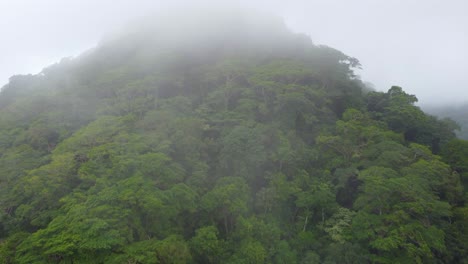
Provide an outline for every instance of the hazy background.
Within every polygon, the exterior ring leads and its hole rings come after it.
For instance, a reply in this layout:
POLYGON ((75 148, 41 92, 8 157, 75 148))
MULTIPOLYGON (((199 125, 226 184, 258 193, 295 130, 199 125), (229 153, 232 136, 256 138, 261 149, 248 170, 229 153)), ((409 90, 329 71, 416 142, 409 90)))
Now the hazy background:
MULTIPOLYGON (((468 101, 468 17, 466 13, 468 9, 468 0, 325 0, 251 1, 241 0, 229 4, 272 12, 283 17, 293 31, 309 34, 315 44, 326 44, 360 60, 364 68, 360 73, 362 80, 372 82, 377 90, 386 90, 392 85, 400 85, 407 91, 417 95, 422 104, 458 103, 468 101)), ((156 10, 168 9, 168 1, 146 0, 0 0, 0 87, 7 83, 9 76, 16 74, 37 73, 46 66, 58 61, 63 57, 75 56, 96 45, 103 36, 110 32, 114 32, 132 20, 156 10)), ((200 1, 175 1, 169 6, 183 9, 200 1)))

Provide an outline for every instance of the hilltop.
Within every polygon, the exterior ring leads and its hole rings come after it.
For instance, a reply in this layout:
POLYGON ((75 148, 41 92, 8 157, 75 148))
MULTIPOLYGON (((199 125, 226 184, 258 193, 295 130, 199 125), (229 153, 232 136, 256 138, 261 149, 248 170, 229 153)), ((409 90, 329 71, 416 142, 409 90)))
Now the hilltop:
POLYGON ((68 58, 44 69, 39 75, 14 75, 0 93, 0 259, 5 263, 438 263, 460 263, 468 257, 467 209, 465 205, 468 170, 468 143, 455 137, 456 123, 428 115, 415 105, 417 98, 396 85, 384 93, 368 89, 354 72, 360 65, 358 60, 328 46, 316 45, 307 35, 292 33, 277 17, 240 11, 193 16, 183 13, 163 18, 148 18, 106 38, 94 48, 75 58, 68 58))

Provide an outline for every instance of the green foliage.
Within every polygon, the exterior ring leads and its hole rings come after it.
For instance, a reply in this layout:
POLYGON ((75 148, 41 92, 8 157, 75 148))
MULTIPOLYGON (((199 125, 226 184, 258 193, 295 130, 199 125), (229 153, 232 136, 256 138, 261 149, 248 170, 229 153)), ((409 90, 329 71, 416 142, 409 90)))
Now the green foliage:
POLYGON ((224 246, 223 241, 219 239, 219 234, 218 229, 214 226, 205 226, 207 227, 202 227, 196 230, 196 235, 190 240, 191 247, 195 255, 196 261, 200 263, 218 263, 223 256, 224 246))
POLYGON ((156 249, 158 261, 159 263, 176 264, 180 264, 189 263, 192 258, 188 245, 183 239, 182 237, 176 235, 172 235, 159 242, 156 249))
POLYGON ((443 150, 442 154, 444 161, 451 165, 453 169, 460 175, 464 182, 466 187, 468 183, 468 141, 455 139, 450 141, 443 150))
POLYGON ((424 107, 425 111, 431 114, 442 118, 448 123, 453 125, 456 121, 456 125, 457 130, 456 132, 457 136, 461 139, 468 140, 468 116, 465 114, 468 110, 468 105, 466 102, 460 105, 450 103, 445 105, 435 106, 431 106, 429 105, 424 107))
POLYGON ((466 190, 468 183, 468 143, 454 138, 455 123, 427 115, 414 105, 417 99, 396 85, 387 92, 362 92, 363 85, 353 71, 360 66, 357 60, 329 47, 313 45, 307 37, 291 33, 281 24, 276 29, 247 23, 237 32, 220 35, 214 40, 194 36, 207 34, 197 28, 197 34, 174 33, 169 40, 159 25, 146 32, 105 42, 90 52, 74 59, 67 59, 46 69, 40 75, 14 76, 0 93, 0 263, 358 263, 463 263, 468 257, 466 190))
POLYGON ((367 95, 367 109, 376 119, 381 120, 388 124, 389 128, 394 131, 403 134, 406 141, 424 144, 431 147, 433 153, 438 154, 443 146, 455 137, 454 130, 459 127, 452 121, 446 119, 440 120, 432 116, 427 115, 418 107, 413 104, 417 102, 416 96, 405 93, 401 87, 394 86, 389 89, 387 93, 382 93, 372 92, 367 95))

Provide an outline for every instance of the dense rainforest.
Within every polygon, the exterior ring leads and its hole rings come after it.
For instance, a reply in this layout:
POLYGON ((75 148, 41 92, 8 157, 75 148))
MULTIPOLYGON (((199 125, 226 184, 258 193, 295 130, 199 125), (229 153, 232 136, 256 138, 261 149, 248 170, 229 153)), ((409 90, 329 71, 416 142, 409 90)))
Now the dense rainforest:
POLYGON ((35 75, 14 75, 0 93, 0 263, 337 263, 468 263, 468 209, 466 192, 468 185, 468 142, 455 137, 456 122, 425 114, 416 104, 417 98, 396 85, 383 92, 369 90, 354 72, 360 65, 358 60, 330 47, 315 44, 305 35, 293 33, 277 18, 243 13, 168 23, 145 22, 105 39, 94 48, 75 58, 65 59, 35 75))

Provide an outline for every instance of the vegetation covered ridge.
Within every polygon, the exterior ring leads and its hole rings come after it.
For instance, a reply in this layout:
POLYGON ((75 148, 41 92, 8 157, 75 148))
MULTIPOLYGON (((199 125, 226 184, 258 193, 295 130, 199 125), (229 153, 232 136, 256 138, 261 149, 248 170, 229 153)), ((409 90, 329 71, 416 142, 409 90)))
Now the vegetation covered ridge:
POLYGON ((149 23, 103 41, 97 47, 74 59, 65 59, 35 75, 14 75, 0 93, 0 263, 338 263, 465 263, 468 258, 468 213, 466 189, 468 185, 468 142, 455 138, 456 123, 428 115, 415 105, 417 98, 396 85, 385 92, 370 91, 355 74, 358 60, 330 47, 316 45, 306 36, 290 32, 277 18, 238 14, 221 18, 199 20, 195 23, 149 23))

